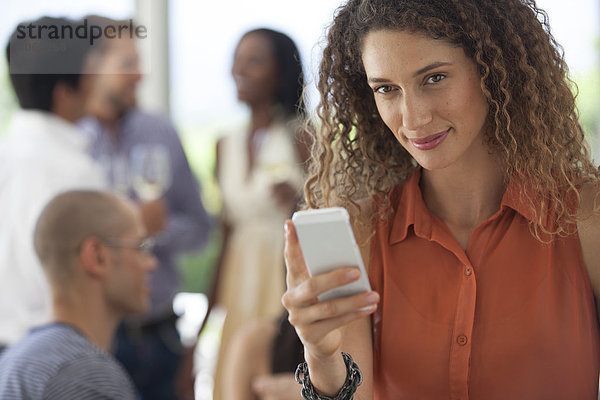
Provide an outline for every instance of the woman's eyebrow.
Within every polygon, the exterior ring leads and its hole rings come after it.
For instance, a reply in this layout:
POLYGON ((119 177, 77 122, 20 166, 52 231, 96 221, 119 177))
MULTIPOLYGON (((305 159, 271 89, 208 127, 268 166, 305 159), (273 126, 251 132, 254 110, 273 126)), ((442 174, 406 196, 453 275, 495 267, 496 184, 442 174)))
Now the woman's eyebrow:
MULTIPOLYGON (((428 65, 416 71, 413 75, 413 77, 416 77, 433 69, 443 66, 448 66, 453 65, 453 64, 449 62, 445 62, 439 61, 441 62, 435 62, 428 65)), ((369 79, 368 77, 368 82, 372 84, 379 83, 389 83, 390 81, 389 79, 376 77, 370 77, 369 79)))
POLYGON ((416 77, 433 69, 443 66, 448 66, 453 64, 449 62, 443 62, 439 61, 441 62, 435 62, 424 67, 420 69, 413 74, 413 77, 416 77))
POLYGON ((391 80, 384 78, 380 78, 374 77, 372 78, 368 78, 368 82, 371 83, 389 83, 390 81, 391 80))

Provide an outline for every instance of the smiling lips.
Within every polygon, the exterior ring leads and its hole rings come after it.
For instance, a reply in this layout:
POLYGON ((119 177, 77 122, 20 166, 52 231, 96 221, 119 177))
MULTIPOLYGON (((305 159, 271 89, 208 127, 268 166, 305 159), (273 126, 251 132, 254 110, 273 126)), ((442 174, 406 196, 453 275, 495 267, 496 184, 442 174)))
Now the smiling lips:
POLYGON ((446 138, 450 131, 448 128, 446 131, 428 136, 423 138, 417 138, 409 139, 413 146, 420 150, 431 150, 435 148, 441 144, 446 138))

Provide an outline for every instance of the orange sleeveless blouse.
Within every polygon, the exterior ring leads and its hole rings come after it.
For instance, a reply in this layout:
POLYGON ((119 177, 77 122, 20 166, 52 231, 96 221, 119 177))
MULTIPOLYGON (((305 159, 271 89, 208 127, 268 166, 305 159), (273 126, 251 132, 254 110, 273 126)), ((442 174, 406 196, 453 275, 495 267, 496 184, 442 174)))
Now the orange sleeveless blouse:
POLYGON ((481 400, 546 400, 559 399, 596 400, 598 391, 599 355, 599 329, 594 297, 584 264, 577 233, 543 244, 532 236, 528 224, 533 215, 520 201, 517 188, 509 184, 498 212, 485 221, 472 234, 465 252, 442 221, 429 212, 424 203, 419 186, 420 169, 391 193, 392 206, 395 212, 386 222, 377 222, 376 233, 372 240, 369 275, 373 287, 381 296, 380 308, 373 316, 374 350, 374 384, 376 400, 424 399, 481 400))

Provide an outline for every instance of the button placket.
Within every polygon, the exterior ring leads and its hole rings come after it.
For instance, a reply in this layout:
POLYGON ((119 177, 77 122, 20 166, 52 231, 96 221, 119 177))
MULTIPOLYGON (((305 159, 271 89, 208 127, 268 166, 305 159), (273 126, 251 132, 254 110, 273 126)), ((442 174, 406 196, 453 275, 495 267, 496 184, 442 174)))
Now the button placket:
POLYGON ((473 328, 476 298, 476 282, 474 270, 472 266, 464 263, 461 267, 464 279, 462 279, 459 291, 456 311, 453 329, 453 338, 451 343, 449 372, 451 399, 468 399, 468 382, 471 351, 471 337, 473 328))

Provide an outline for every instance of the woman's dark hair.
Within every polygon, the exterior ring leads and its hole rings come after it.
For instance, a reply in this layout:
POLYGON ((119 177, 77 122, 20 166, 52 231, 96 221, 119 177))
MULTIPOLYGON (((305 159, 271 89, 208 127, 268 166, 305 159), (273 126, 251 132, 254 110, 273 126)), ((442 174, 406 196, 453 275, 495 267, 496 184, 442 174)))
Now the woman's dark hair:
POLYGON ((303 116, 305 112, 305 107, 303 95, 304 83, 303 69, 299 53, 297 47, 292 39, 283 33, 267 28, 259 28, 246 32, 242 37, 246 37, 253 34, 259 34, 266 38, 271 43, 279 75, 280 85, 276 93, 276 100, 277 104, 281 105, 286 116, 303 116))

